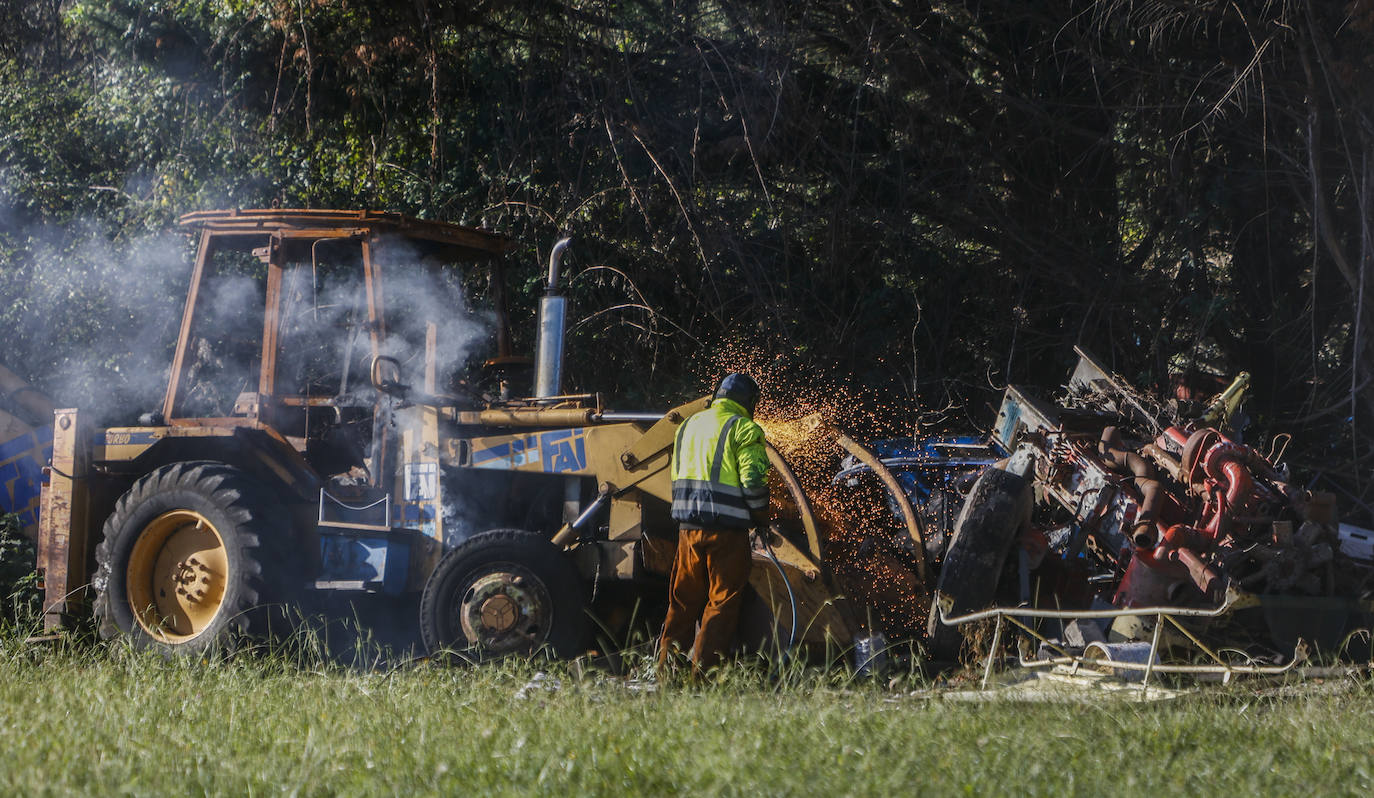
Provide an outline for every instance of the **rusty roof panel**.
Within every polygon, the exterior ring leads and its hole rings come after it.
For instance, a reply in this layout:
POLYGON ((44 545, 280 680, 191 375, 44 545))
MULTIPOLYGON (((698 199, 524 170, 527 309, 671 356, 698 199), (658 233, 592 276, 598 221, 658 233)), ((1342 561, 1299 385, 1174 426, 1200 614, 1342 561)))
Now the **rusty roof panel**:
POLYGON ((409 217, 398 213, 370 210, 286 209, 231 209, 191 212, 180 217, 180 224, 185 227, 224 233, 277 233, 287 236, 326 236, 333 232, 345 231, 350 234, 371 235, 394 234, 456 248, 456 255, 469 258, 502 254, 513 249, 517 243, 506 236, 483 229, 409 217))

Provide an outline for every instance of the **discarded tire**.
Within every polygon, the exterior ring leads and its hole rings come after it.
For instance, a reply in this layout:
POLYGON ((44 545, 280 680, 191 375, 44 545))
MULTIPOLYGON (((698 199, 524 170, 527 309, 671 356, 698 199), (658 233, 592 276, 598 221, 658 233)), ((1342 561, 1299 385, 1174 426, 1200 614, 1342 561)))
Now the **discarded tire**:
POLYGON ((291 558, 284 550, 288 530, 283 519, 269 512, 265 491, 237 468, 218 462, 184 462, 162 467, 139 479, 118 501, 103 530, 103 539, 97 548, 94 609, 102 637, 128 636, 137 647, 197 655, 213 648, 233 648, 244 636, 268 633, 272 614, 279 614, 288 583, 291 558))
POLYGON ((425 586, 420 605, 420 624, 425 645, 432 654, 455 650, 465 651, 478 658, 534 654, 545 648, 557 657, 569 658, 583 651, 587 632, 584 592, 579 574, 571 560, 543 536, 519 530, 501 529, 477 534, 451 551, 441 560, 425 586))
POLYGON ((1028 519, 1031 505, 1031 493, 1028 481, 1022 476, 991 467, 979 477, 970 491, 957 520, 941 567, 927 625, 927 653, 935 663, 950 664, 958 662, 963 640, 962 629, 940 623, 939 608, 943 599, 950 604, 947 614, 955 616, 985 608, 994 601, 1000 576, 1008 554, 1019 530, 1028 519))

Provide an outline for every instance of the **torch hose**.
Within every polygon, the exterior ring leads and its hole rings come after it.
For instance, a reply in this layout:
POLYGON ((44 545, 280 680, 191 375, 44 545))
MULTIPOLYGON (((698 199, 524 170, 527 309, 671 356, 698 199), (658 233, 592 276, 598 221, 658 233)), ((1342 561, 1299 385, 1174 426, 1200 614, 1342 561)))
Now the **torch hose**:
POLYGON ((791 612, 791 620, 788 643, 783 652, 784 661, 791 653, 795 644, 795 636, 797 625, 797 607, 794 593, 780 563, 776 557, 769 542, 767 531, 755 529, 755 533, 763 543, 764 552, 777 571, 784 585, 788 595, 791 612))

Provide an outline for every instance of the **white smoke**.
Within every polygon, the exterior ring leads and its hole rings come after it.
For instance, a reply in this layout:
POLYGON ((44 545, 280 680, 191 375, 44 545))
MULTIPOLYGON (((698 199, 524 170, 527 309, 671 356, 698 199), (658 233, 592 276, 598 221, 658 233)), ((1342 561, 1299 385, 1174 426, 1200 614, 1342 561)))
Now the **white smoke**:
MULTIPOLYGON (((7 342, 0 361, 51 395, 59 406, 79 407, 96 424, 126 424, 161 406, 194 258, 194 237, 176 229, 135 237, 120 236, 111 226, 91 219, 64 225, 21 226, 0 202, 0 294, 0 316, 7 342)), ((437 325, 438 391, 451 389, 449 377, 470 372, 494 335, 494 313, 470 307, 459 270, 428 261, 402 242, 389 241, 382 260, 387 333, 380 352, 403 363, 403 381, 423 391, 427 321, 437 325)), ((187 361, 186 410, 199 415, 227 415, 238 392, 256 390, 261 336, 264 265, 243 252, 239 260, 206 275, 187 361)), ((366 361, 371 352, 361 268, 339 268, 330 274, 308 262, 292 264, 285 276, 283 343, 308 347, 309 351, 282 351, 282 366, 304 369, 306 373, 278 375, 315 395, 340 393, 340 384, 303 386, 310 370, 349 362, 347 393, 371 404, 366 361)), ((320 263, 330 260, 330 247, 320 247, 320 263)), ((335 260, 357 260, 355 253, 335 260)))
MULTIPOLYGON (((327 252, 314 263, 297 263, 283 274, 282 351, 278 367, 279 383, 294 384, 300 392, 346 396, 370 403, 369 371, 371 351, 366 288, 359 263, 329 263, 327 252)), ((412 250, 394 241, 388 242, 386 258, 379 258, 386 335, 380 343, 379 354, 396 359, 401 365, 400 381, 416 391, 424 391, 428 326, 435 326, 436 392, 446 393, 454 379, 469 376, 495 331, 495 313, 471 308, 463 288, 460 268, 449 268, 419 256, 412 250)))
POLYGON ((183 235, 162 232, 114 244, 115 232, 97 221, 83 220, 68 224, 19 227, 9 215, 7 240, 11 242, 6 273, 0 280, 0 313, 8 341, 0 361, 50 394, 58 405, 80 407, 96 422, 127 422, 156 406, 161 399, 189 272, 188 246, 183 235))

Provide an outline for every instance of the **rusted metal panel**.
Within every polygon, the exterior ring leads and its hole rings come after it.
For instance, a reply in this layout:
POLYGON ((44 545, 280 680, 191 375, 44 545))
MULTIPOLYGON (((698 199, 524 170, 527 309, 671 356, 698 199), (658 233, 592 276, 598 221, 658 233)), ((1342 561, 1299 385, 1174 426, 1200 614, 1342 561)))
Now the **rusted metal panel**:
POLYGON ((62 626, 63 617, 85 602, 90 573, 87 561, 88 541, 88 486, 85 482, 89 475, 89 432, 81 422, 75 409, 60 409, 55 412, 52 462, 49 472, 49 480, 42 492, 43 505, 40 519, 38 563, 44 586, 44 627, 49 630, 62 626))
POLYGON ((270 401, 275 393, 276 365, 281 307, 282 269, 280 242, 274 237, 270 244, 266 255, 267 273, 265 305, 261 351, 260 378, 259 387, 260 405, 263 400, 270 401))
POLYGON ((502 254, 513 249, 517 244, 505 236, 483 229, 409 217, 396 213, 365 210, 252 209, 199 211, 181 216, 180 223, 184 226, 227 234, 246 234, 277 231, 288 237, 327 237, 341 234, 374 236, 393 234, 429 241, 454 248, 456 255, 475 258, 502 254))
POLYGON ((212 239, 210 231, 202 231, 185 304, 170 372, 170 377, 162 413, 166 419, 173 416, 176 399, 187 368, 187 353, 189 348, 191 327, 200 287, 205 273, 205 268, 211 253, 212 239))

